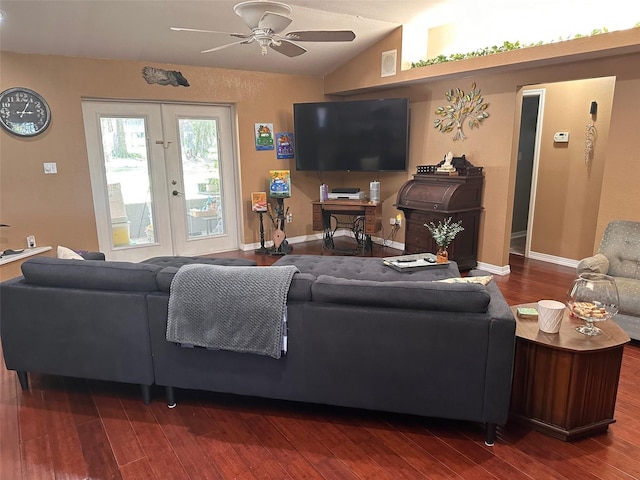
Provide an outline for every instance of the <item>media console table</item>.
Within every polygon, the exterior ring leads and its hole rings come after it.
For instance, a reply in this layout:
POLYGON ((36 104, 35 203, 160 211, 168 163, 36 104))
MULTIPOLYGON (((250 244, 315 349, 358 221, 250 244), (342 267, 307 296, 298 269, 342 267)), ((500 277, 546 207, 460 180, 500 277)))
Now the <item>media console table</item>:
POLYGON ((569 441, 606 431, 609 424, 613 423, 616 398, 624 345, 630 341, 629 336, 612 320, 597 323, 603 334, 596 336, 585 336, 574 329, 584 321, 570 317, 567 308, 558 334, 545 333, 539 330, 538 321, 517 318, 517 306, 536 308, 536 303, 510 307, 516 319, 516 341, 510 415, 510 420, 517 421, 556 438, 569 441))
POLYGON ((357 249, 363 253, 367 251, 371 253, 372 249, 371 235, 381 230, 382 226, 382 202, 372 202, 365 200, 356 200, 341 199, 337 200, 313 201, 313 230, 323 232, 323 249, 334 249, 333 236, 338 227, 347 227, 352 230, 357 242, 357 249), (350 217, 350 222, 339 222, 336 215, 345 215, 350 217), (332 217, 336 220, 332 226, 332 217))

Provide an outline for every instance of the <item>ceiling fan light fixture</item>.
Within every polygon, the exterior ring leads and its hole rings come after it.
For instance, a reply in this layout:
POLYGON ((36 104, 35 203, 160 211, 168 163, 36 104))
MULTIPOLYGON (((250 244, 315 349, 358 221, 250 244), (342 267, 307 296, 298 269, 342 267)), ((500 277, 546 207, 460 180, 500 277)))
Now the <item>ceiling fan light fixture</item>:
POLYGON ((268 52, 267 47, 271 45, 271 39, 269 38, 256 38, 257 41, 260 46, 262 55, 267 55, 268 52))

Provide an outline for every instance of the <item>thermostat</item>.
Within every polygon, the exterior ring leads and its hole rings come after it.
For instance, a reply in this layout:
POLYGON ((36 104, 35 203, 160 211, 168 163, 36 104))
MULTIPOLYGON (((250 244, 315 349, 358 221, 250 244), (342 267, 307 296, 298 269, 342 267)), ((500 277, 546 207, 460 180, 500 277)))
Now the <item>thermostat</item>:
POLYGON ((555 143, 567 143, 569 140, 569 132, 556 132, 553 138, 555 143))

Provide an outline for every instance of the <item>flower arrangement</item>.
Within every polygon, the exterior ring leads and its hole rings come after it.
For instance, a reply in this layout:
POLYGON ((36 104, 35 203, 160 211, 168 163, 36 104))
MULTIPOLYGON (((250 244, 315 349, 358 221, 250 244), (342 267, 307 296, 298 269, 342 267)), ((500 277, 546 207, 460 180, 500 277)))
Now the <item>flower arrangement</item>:
POLYGON ((452 223, 452 218, 450 217, 441 222, 440 220, 436 226, 433 222, 425 223, 424 226, 428 228, 435 242, 438 247, 446 249, 454 239, 458 233, 465 229, 461 226, 461 221, 452 223))

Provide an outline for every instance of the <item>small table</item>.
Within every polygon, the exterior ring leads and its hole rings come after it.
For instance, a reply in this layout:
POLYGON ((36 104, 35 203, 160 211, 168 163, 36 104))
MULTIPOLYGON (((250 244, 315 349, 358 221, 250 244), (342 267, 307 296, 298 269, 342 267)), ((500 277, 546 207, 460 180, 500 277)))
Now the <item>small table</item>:
POLYGON ((372 253, 372 243, 371 236, 382 229, 382 202, 373 202, 364 200, 337 199, 339 200, 313 201, 313 230, 323 230, 323 240, 322 249, 334 249, 333 235, 337 228, 347 226, 353 231, 357 244, 356 250, 372 253), (337 215, 346 215, 351 217, 351 221, 347 223, 338 223, 336 217, 336 226, 332 229, 331 220, 337 215))
POLYGON ((510 419, 530 426, 535 429, 565 441, 569 441, 606 431, 609 424, 615 422, 613 417, 624 345, 630 341, 629 336, 612 320, 597 323, 604 333, 597 336, 585 336, 574 329, 584 321, 571 317, 566 308, 559 333, 551 334, 540 331, 537 320, 527 320, 518 318, 516 311, 519 306, 537 308, 535 303, 511 307, 516 320, 516 343, 510 413, 510 419))

